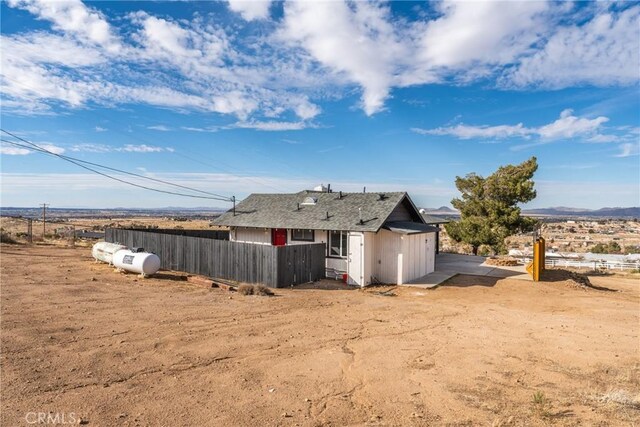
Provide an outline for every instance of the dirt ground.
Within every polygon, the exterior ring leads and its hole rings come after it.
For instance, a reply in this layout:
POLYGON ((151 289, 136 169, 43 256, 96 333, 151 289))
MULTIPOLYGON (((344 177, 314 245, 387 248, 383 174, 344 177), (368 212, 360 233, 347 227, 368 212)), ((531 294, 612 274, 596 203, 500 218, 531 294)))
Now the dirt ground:
POLYGON ((65 248, 50 246, 1 245, 2 426, 32 425, 37 413, 97 426, 322 426, 364 425, 419 426, 638 425, 640 421, 640 281, 634 278, 592 277, 592 284, 618 292, 576 288, 561 282, 540 283, 459 275, 435 290, 385 287, 361 291, 332 286, 325 289, 277 289, 274 297, 244 296, 216 289, 203 289, 182 280, 181 274, 168 272, 146 279, 115 272, 112 267, 94 263, 87 248, 65 248))

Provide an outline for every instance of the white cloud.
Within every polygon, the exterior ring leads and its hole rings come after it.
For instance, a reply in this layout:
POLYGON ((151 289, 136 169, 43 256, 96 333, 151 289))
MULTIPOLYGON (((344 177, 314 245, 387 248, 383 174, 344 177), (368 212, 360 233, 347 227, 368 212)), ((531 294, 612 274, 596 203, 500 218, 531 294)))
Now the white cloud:
POLYGON ((622 158, 640 155, 640 144, 637 142, 633 143, 625 143, 620 145, 620 153, 613 156, 616 157, 622 158))
POLYGON ((426 135, 450 135, 462 139, 485 138, 496 138, 525 137, 530 134, 530 130, 523 127, 522 122, 516 125, 482 126, 472 126, 461 124, 450 127, 441 127, 433 129, 429 129, 411 128, 415 133, 426 135))
POLYGON ((56 145, 48 143, 37 143, 36 145, 41 148, 52 153, 57 154, 63 154, 65 151, 65 149, 56 145))
POLYGON ((630 85, 638 82, 640 65, 640 7, 634 6, 621 12, 609 11, 597 14, 589 21, 581 25, 572 25, 557 28, 542 49, 525 58, 510 72, 506 74, 502 81, 505 86, 526 87, 535 86, 554 89, 583 85, 609 86, 614 85, 630 85))
POLYGON ((442 16, 426 24, 420 40, 420 57, 425 66, 453 68, 466 67, 472 64, 503 64, 511 62, 525 51, 539 38, 539 34, 546 26, 543 14, 549 9, 547 3, 539 1, 516 1, 512 2, 496 1, 482 1, 464 2, 447 0, 437 4, 442 16))
POLYGON ((75 152, 83 152, 100 153, 104 153, 112 151, 112 147, 102 144, 81 143, 83 144, 75 144, 71 146, 70 151, 75 152))
POLYGON ((272 121, 253 121, 249 122, 238 122, 230 126, 232 128, 254 129, 261 131, 284 131, 301 130, 310 127, 314 127, 314 125, 302 121, 296 122, 272 121))
POLYGON ((166 149, 162 147, 150 146, 145 144, 137 145, 128 144, 118 150, 127 152, 148 153, 165 151, 166 149))
POLYGON ((143 144, 138 145, 132 144, 127 144, 121 147, 102 144, 82 143, 84 144, 76 144, 70 147, 70 151, 75 152, 109 153, 110 152, 123 152, 146 153, 171 152, 176 151, 170 147, 162 147, 143 144))
POLYGON ((304 98, 294 107, 294 111, 298 117, 304 120, 312 119, 313 118, 320 114, 321 110, 317 105, 313 104, 306 98, 304 98))
POLYGON ((228 0, 229 8, 233 11, 240 14, 245 20, 250 21, 260 19, 265 19, 269 17, 269 9, 272 1, 256 0, 228 0))
POLYGON ((349 80, 358 84, 363 88, 362 103, 364 111, 370 115, 382 110, 393 80, 394 64, 408 53, 400 41, 393 26, 390 22, 390 12, 387 7, 363 2, 350 4, 334 1, 332 2, 290 2, 285 4, 285 17, 280 36, 286 40, 302 47, 312 55, 315 60, 339 73, 344 73, 349 80))
POLYGON ((210 133, 218 132, 221 129, 218 127, 206 127, 208 128, 196 127, 184 126, 180 128, 183 130, 195 132, 210 133))
POLYGON ((567 109, 561 112, 559 119, 549 124, 537 128, 534 132, 546 139, 569 139, 578 136, 595 134, 603 123, 609 121, 609 118, 601 116, 593 119, 581 118, 574 116, 572 109, 567 109))
MULTIPOLYGON (((7 155, 26 155, 34 153, 38 153, 38 151, 34 149, 30 149, 24 148, 8 145, 0 146, 0 153, 7 155)), ((65 149, 56 145, 48 143, 37 143, 36 146, 42 149, 50 152, 56 154, 63 154, 65 151, 65 149)))
POLYGON ((33 152, 33 151, 26 149, 17 147, 9 146, 0 146, 0 154, 5 155, 27 155, 33 152))
POLYGON ((609 143, 619 141, 620 137, 616 135, 611 135, 597 134, 589 138, 588 137, 588 142, 599 143, 609 143))
POLYGON ((163 132, 167 132, 173 130, 169 127, 164 125, 155 125, 151 126, 147 126, 147 129, 152 130, 160 131, 163 132))
POLYGON ((95 126, 95 128, 94 128, 96 132, 104 132, 108 130, 109 129, 104 128, 100 126, 95 126))
POLYGON ((8 36, 1 35, 3 56, 9 56, 2 61, 21 62, 30 62, 60 65, 70 67, 85 67, 98 65, 107 62, 107 57, 94 47, 84 45, 69 37, 39 31, 31 33, 8 36))
POLYGON ((454 126, 431 129, 411 128, 416 133, 426 135, 453 136, 460 139, 485 139, 526 138, 537 137, 543 140, 570 139, 581 137, 593 142, 594 139, 606 140, 610 135, 600 134, 602 125, 610 119, 602 116, 591 119, 575 116, 572 109, 564 109, 558 119, 548 124, 537 127, 526 127, 521 123, 514 125, 502 125, 492 126, 486 125, 474 126, 461 124, 454 126))
POLYGON ((100 45, 109 51, 117 51, 120 47, 119 41, 113 34, 110 26, 102 14, 94 9, 86 7, 80 0, 58 0, 54 1, 44 0, 9 0, 9 6, 25 9, 39 18, 50 21, 56 29, 77 37, 82 40, 100 45))
MULTIPOLYGON (((196 111, 232 115, 242 122, 271 120, 280 121, 294 113, 301 122, 311 120, 322 112, 317 102, 338 99, 353 93, 353 87, 361 89, 361 106, 368 116, 384 110, 394 88, 433 83, 464 84, 481 81, 507 88, 631 85, 638 83, 640 24, 640 6, 612 4, 587 5, 578 9, 569 4, 532 1, 510 2, 460 2, 448 0, 430 5, 429 13, 409 17, 395 13, 388 4, 351 1, 303 2, 285 2, 283 18, 277 21, 250 22, 230 27, 214 14, 197 14, 181 20, 140 11, 116 16, 109 22, 103 13, 78 1, 10 0, 7 5, 25 9, 39 19, 51 22, 52 30, 42 29, 2 36, 1 54, 3 109, 12 113, 39 114, 86 107, 92 103, 104 105, 143 104, 185 112, 196 111)), ((229 1, 229 7, 248 21, 269 19, 271 1, 229 1)), ((484 130, 502 135, 519 129, 484 130)), ((460 126, 459 133, 475 131, 460 126)))

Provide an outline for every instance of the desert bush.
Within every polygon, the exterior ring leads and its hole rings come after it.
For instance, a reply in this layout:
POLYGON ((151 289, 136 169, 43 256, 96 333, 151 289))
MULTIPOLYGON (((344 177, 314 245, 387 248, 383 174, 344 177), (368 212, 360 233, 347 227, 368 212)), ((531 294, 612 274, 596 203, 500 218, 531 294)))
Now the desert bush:
POLYGON ((624 248, 624 252, 628 254, 636 254, 640 253, 640 245, 626 245, 624 248))
POLYGON ((243 284, 238 287, 238 293, 244 295, 252 295, 253 293, 253 285, 243 284))
POLYGON ((8 232, 4 231, 0 231, 0 242, 5 243, 14 243, 12 244, 18 243, 8 232))
POLYGON ((268 296, 273 295, 272 291, 267 287, 263 285, 257 285, 243 284, 238 287, 238 293, 245 295, 249 295, 268 296))
POLYGON ((254 285, 254 287, 253 291, 254 295, 266 296, 270 296, 274 294, 273 293, 269 287, 262 285, 254 285))
POLYGON ((492 254, 492 250, 490 246, 486 245, 481 245, 478 250, 478 255, 483 256, 489 256, 492 254))
POLYGON ((548 417, 550 414, 550 408, 551 406, 549 400, 542 391, 537 391, 533 393, 532 400, 533 412, 537 415, 541 417, 548 417))
POLYGON ((622 249, 618 243, 612 241, 607 244, 599 243, 595 245, 591 249, 591 253, 604 254, 619 254, 622 249))

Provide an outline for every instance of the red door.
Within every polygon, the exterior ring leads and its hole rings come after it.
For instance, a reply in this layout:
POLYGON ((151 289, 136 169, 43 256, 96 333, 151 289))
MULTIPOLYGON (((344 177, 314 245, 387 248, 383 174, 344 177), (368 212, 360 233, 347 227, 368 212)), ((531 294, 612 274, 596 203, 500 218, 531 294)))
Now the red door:
POLYGON ((285 229, 272 229, 272 245, 275 246, 282 246, 286 245, 287 241, 287 230, 285 229))

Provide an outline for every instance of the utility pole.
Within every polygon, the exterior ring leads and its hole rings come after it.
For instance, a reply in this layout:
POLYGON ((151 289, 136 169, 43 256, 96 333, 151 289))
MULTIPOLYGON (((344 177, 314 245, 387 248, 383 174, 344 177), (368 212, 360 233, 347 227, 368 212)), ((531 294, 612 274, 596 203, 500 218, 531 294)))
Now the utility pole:
POLYGON ((42 210, 43 226, 43 235, 42 237, 44 242, 46 231, 46 209, 49 204, 45 203, 39 205, 42 206, 42 210))

